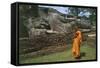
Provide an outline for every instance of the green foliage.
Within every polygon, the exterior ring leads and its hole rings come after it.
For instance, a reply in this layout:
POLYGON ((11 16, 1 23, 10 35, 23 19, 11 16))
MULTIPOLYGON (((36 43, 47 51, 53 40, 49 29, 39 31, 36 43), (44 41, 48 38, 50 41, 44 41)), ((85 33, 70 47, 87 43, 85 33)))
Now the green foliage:
MULTIPOLYGON (((54 62, 67 61, 77 61, 81 60, 79 61, 84 60, 92 60, 96 59, 96 49, 95 48, 88 45, 86 44, 88 43, 83 43, 81 47, 81 53, 85 53, 84 54, 81 58, 82 59, 77 60, 72 57, 71 49, 67 49, 66 47, 66 50, 62 52, 55 53, 48 55, 38 57, 34 58, 29 58, 25 60, 20 60, 20 62, 21 64, 26 63, 41 63, 50 62, 54 62)), ((95 46, 95 45, 94 44, 94 46, 95 46)))
POLYGON ((69 12, 70 10, 69 14, 71 14, 77 16, 81 13, 83 14, 89 12, 90 14, 88 18, 86 15, 81 16, 81 17, 86 18, 89 20, 90 20, 90 24, 93 25, 97 24, 96 23, 96 9, 94 8, 83 8, 73 7, 69 7, 69 12))

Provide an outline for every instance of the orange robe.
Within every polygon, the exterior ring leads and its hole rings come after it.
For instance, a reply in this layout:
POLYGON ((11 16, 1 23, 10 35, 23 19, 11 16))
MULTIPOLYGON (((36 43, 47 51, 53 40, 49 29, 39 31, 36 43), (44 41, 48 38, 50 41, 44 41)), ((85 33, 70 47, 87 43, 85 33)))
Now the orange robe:
POLYGON ((72 52, 73 57, 76 57, 74 58, 80 57, 80 45, 82 41, 82 35, 80 31, 76 31, 75 36, 77 36, 73 39, 72 52))

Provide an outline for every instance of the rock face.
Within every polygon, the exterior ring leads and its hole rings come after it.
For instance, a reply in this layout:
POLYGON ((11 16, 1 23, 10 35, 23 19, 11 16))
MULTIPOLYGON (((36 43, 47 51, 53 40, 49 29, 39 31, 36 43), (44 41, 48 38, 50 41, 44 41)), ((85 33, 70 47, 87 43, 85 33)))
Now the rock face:
POLYGON ((51 29, 51 30, 61 32, 66 32, 66 28, 65 30, 66 25, 64 28, 64 23, 61 21, 64 21, 64 17, 63 17, 56 13, 49 13, 48 17, 48 21, 50 25, 51 29))
POLYGON ((42 32, 40 35, 34 35, 34 37, 32 37, 30 41, 31 43, 32 46, 33 44, 34 49, 38 50, 46 47, 53 46, 59 47, 60 46, 67 46, 68 43, 71 43, 72 39, 71 41, 72 36, 68 34, 68 35, 61 33, 55 33, 57 34, 53 33, 55 34, 51 33, 49 34, 47 33, 43 34, 42 32))
MULTIPOLYGON (((59 15, 61 14, 51 12, 51 13, 48 14, 48 15, 44 13, 43 16, 39 15, 41 16, 34 19, 30 18, 28 22, 28 25, 27 26, 29 30, 28 29, 29 39, 30 42, 29 42, 33 49, 31 50, 34 51, 38 51, 44 48, 51 46, 55 46, 55 48, 60 47, 58 46, 63 47, 62 50, 66 49, 65 47, 64 49, 64 45, 66 47, 68 43, 72 43, 73 32, 72 28, 73 30, 73 26, 77 26, 77 24, 81 26, 82 27, 86 27, 84 26, 89 27, 90 27, 88 23, 88 26, 85 22, 83 23, 79 21, 77 23, 76 19, 75 21, 68 22, 70 23, 65 23, 66 21, 63 16, 59 15), (57 31, 57 33, 48 33, 47 30, 57 31)), ((49 49, 49 52, 53 50, 52 48, 50 51, 49 49)), ((58 51, 57 49, 56 51, 58 51)))
POLYGON ((46 29, 37 29, 31 28, 31 30, 29 32, 29 39, 32 40, 37 36, 43 35, 42 36, 46 34, 46 29))
POLYGON ((66 45, 72 41, 73 40, 71 40, 73 36, 72 37, 71 31, 71 27, 72 27, 70 23, 65 24, 62 22, 66 20, 63 19, 65 18, 56 13, 50 13, 48 16, 48 18, 43 17, 39 19, 33 21, 34 23, 34 25, 35 27, 30 29, 29 34, 29 35, 31 46, 32 44, 35 50, 39 50, 46 47, 53 46, 57 47, 62 46, 68 46, 66 45), (49 30, 55 31, 58 33, 47 33, 48 28, 47 30, 46 27, 47 26, 49 25, 50 26, 49 30), (41 28, 42 25, 43 26, 45 27, 43 28, 41 28), (40 27, 37 27, 37 26, 41 26, 40 27), (69 33, 71 34, 66 34, 69 33))
POLYGON ((28 53, 28 56, 25 57, 31 57, 29 56, 33 57, 43 55, 45 55, 57 52, 66 50, 68 46, 69 43, 72 43, 72 39, 71 41, 72 35, 71 34, 57 33, 48 33, 44 30, 38 29, 34 30, 33 28, 32 35, 31 34, 30 39, 25 42, 26 41, 21 40, 20 43, 21 44, 22 44, 20 47, 21 48, 23 44, 25 45, 27 46, 22 48, 24 49, 20 49, 20 55, 21 53, 24 58, 26 54, 27 55, 28 53), (21 42, 22 41, 24 42, 21 42))
POLYGON ((79 20, 81 21, 77 21, 77 25, 81 27, 83 29, 90 29, 91 27, 90 21, 89 20, 81 19, 79 20))

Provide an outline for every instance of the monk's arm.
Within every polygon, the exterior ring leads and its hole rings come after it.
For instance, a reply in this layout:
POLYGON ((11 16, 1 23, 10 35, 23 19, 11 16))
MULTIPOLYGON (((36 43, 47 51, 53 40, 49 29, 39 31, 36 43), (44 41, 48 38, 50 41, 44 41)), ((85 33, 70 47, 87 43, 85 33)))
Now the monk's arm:
POLYGON ((82 37, 81 35, 80 41, 82 44, 82 37))
POLYGON ((82 34, 80 32, 80 41, 82 44, 82 34))

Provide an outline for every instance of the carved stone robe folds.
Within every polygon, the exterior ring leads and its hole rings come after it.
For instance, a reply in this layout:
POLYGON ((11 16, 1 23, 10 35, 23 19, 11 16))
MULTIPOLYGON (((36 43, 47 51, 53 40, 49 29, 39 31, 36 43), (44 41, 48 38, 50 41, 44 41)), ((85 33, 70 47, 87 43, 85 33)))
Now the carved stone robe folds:
POLYGON ((48 17, 49 25, 50 23, 51 30, 61 32, 66 32, 66 29, 64 28, 63 21, 65 21, 63 16, 60 15, 56 13, 50 13, 48 17))

